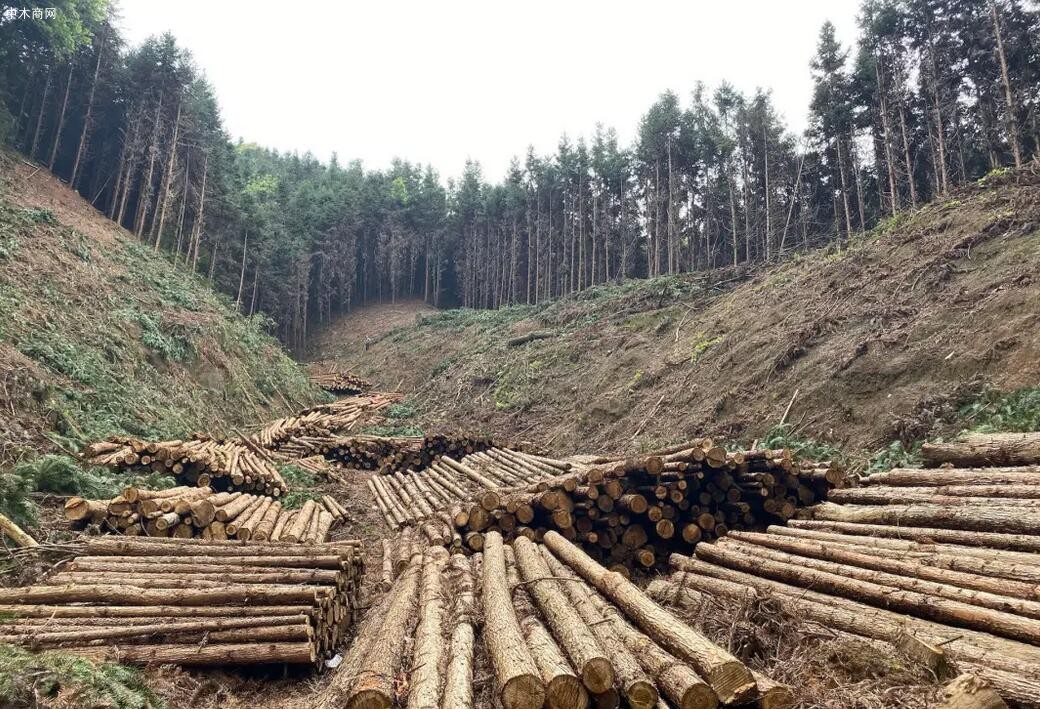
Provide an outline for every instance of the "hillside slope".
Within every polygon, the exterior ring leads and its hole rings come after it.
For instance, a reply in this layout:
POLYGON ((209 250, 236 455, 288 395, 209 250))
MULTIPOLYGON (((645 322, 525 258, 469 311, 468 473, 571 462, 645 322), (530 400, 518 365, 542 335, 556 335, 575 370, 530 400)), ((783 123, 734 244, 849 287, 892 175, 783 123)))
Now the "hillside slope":
POLYGON ((62 447, 70 449, 82 442, 117 433, 178 438, 198 429, 218 433, 308 404, 324 396, 310 386, 304 373, 264 331, 260 319, 244 319, 227 300, 210 289, 202 278, 191 276, 111 222, 49 174, 8 153, 0 155, 0 466, 30 451, 62 447))
POLYGON ((1002 172, 911 215, 904 215, 838 249, 815 252, 757 272, 731 269, 599 287, 551 303, 492 311, 445 311, 363 344, 353 337, 349 317, 314 341, 312 359, 333 359, 384 386, 400 384, 425 426, 479 428, 569 450, 618 450, 657 445, 703 433, 752 439, 776 424, 794 397, 788 420, 801 433, 867 450, 895 437, 910 441, 934 430, 936 422, 986 387, 1008 390, 1040 382, 1040 172, 1036 167, 1018 174, 1002 172), (509 340, 532 331, 543 337, 511 346, 509 340))

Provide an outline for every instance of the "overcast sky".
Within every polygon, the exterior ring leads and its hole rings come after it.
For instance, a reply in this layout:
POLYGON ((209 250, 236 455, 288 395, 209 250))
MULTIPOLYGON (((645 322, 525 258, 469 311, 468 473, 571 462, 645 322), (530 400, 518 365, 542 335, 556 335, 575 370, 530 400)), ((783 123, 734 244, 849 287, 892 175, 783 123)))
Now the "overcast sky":
POLYGON ((283 150, 310 151, 325 161, 336 150, 342 163, 359 157, 368 168, 382 168, 395 156, 431 164, 445 176, 458 176, 467 157, 481 161, 489 178, 500 179, 513 155, 522 155, 530 143, 541 153, 553 151, 562 133, 590 136, 597 121, 616 128, 624 144, 632 140, 639 118, 662 90, 675 89, 685 104, 698 79, 713 87, 725 78, 747 93, 759 86, 772 89, 777 106, 793 130, 803 129, 811 90, 809 66, 821 22, 830 18, 846 45, 854 39, 857 0, 555 0, 312 0, 308 2, 269 2, 261 0, 120 0, 123 28, 133 44, 169 29, 190 50, 216 89, 226 125, 232 136, 283 150))

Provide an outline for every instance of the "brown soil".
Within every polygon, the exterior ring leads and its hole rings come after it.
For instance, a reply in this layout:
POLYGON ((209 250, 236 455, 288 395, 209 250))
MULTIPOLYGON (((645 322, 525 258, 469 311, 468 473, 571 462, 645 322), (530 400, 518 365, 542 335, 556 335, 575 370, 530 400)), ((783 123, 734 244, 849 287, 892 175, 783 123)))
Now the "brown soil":
POLYGON ((789 420, 802 434, 869 451, 896 437, 910 440, 935 432, 935 425, 985 385, 1006 391, 1040 382, 1040 171, 1036 168, 964 190, 840 247, 793 258, 780 265, 751 272, 735 268, 596 288, 549 304, 492 311, 447 311, 363 345, 355 339, 353 321, 370 316, 363 310, 342 319, 313 342, 312 358, 333 360, 382 386, 400 385, 428 429, 464 427, 527 440, 561 451, 582 452, 644 448, 704 434, 752 440, 778 422, 793 398, 789 420), (532 330, 546 330, 552 336, 510 348, 506 340, 532 330))

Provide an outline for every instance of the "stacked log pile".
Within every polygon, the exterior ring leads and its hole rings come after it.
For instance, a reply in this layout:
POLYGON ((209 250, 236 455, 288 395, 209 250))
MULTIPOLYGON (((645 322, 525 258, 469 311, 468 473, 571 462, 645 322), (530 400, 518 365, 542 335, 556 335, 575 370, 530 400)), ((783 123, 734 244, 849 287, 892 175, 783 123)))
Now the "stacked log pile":
POLYGON ((328 494, 317 501, 309 500, 298 510, 285 509, 281 502, 272 497, 238 492, 215 492, 212 488, 182 486, 163 490, 151 490, 129 487, 112 500, 89 500, 79 497, 70 497, 65 504, 65 516, 76 526, 96 525, 102 530, 130 536, 188 539, 193 538, 217 541, 229 539, 318 543, 324 542, 331 529, 348 521, 346 510, 328 494))
POLYGON ((167 663, 202 666, 273 664, 315 664, 342 643, 354 620, 363 570, 361 542, 351 541, 307 547, 291 544, 198 540, 94 538, 87 541, 85 551, 40 584, 28 587, 0 589, 0 641, 37 649, 59 649, 96 658, 135 663, 167 663))
MULTIPOLYGON (((279 451, 288 443, 300 438, 313 437, 328 437, 351 430, 366 417, 392 404, 400 399, 401 395, 393 393, 372 393, 344 398, 329 404, 319 405, 302 411, 292 416, 277 419, 271 422, 252 437, 258 444, 268 450, 279 451)), ((301 454, 293 453, 297 458, 315 454, 317 450, 301 454)))
POLYGON ((343 396, 354 396, 369 391, 372 387, 371 383, 364 379, 355 375, 339 372, 313 374, 310 378, 313 383, 330 393, 343 396))
POLYGON ((1040 706, 1040 494, 1040 434, 1000 434, 926 448, 925 461, 933 468, 897 469, 864 477, 864 486, 832 491, 831 501, 806 510, 806 518, 768 527, 765 533, 735 531, 713 544, 697 545, 693 557, 674 554, 669 559, 675 572, 670 578, 653 582, 647 591, 658 600, 697 610, 707 595, 747 600, 765 595, 775 599, 790 614, 846 634, 892 644, 938 673, 973 672, 991 683, 1007 701, 1020 706, 1040 706), (987 462, 1000 467, 980 467, 987 462))
POLYGON ((497 532, 491 532, 483 552, 467 557, 438 547, 412 548, 390 590, 367 616, 331 683, 315 704, 320 709, 388 708, 395 706, 469 709, 493 703, 506 709, 576 708, 629 706, 636 709, 717 707, 719 703, 780 708, 792 706, 792 691, 747 668, 741 661, 662 607, 619 574, 607 570, 558 533, 547 532, 544 545, 519 537, 509 546, 497 532), (483 698, 473 677, 474 653, 486 652, 493 679, 493 698, 483 698))
POLYGON ((157 472, 172 475, 179 484, 213 488, 220 491, 255 492, 276 497, 288 492, 288 486, 266 453, 247 439, 219 439, 203 436, 185 441, 149 442, 127 437, 115 437, 89 445, 83 450, 83 459, 89 464, 109 467, 119 471, 134 474, 157 472))
POLYGON ((824 498, 833 486, 843 484, 844 474, 837 465, 796 462, 787 450, 729 452, 706 438, 652 455, 623 460, 599 458, 565 461, 495 448, 457 460, 445 455, 423 472, 373 477, 368 483, 388 525, 395 529, 412 523, 420 528, 430 543, 461 545, 478 552, 488 531, 501 532, 508 540, 519 536, 538 541, 552 528, 570 540, 585 543, 599 559, 621 566, 652 567, 672 549, 723 536, 730 530, 759 529, 771 522, 788 520, 798 508, 824 498))
POLYGON ((419 470, 433 464, 439 456, 446 455, 460 457, 495 446, 492 440, 484 437, 463 435, 439 435, 390 437, 370 435, 343 437, 324 435, 298 436, 282 445, 278 452, 298 457, 319 455, 350 469, 376 471, 386 474, 398 471, 419 470))

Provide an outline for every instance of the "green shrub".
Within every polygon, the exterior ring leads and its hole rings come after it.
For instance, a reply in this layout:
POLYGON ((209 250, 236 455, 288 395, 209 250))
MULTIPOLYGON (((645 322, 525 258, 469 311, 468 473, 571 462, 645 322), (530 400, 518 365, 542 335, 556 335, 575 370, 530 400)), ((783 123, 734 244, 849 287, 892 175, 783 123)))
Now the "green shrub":
POLYGON ((833 444, 809 438, 803 438, 798 435, 791 424, 780 424, 767 431, 760 441, 759 447, 768 449, 779 448, 789 448, 796 456, 821 461, 829 460, 844 462, 843 452, 833 444))
POLYGON ((33 490, 33 479, 16 472, 0 472, 0 512, 19 525, 25 527, 36 526, 38 512, 37 507, 30 497, 33 490))
POLYGON ((112 663, 99 663, 81 657, 53 651, 37 653, 9 645, 0 645, 0 705, 7 707, 31 707, 48 705, 46 698, 62 695, 68 698, 75 697, 76 706, 118 709, 160 709, 166 704, 147 687, 138 669, 112 663))
POLYGON ((874 455, 870 460, 866 470, 867 474, 887 471, 894 468, 913 467, 920 467, 922 462, 920 451, 922 443, 918 442, 911 444, 909 448, 905 447, 902 441, 894 441, 874 455))
POLYGON ((1040 431, 1040 387, 1020 389, 1009 393, 1004 393, 994 390, 987 390, 975 401, 961 408, 958 413, 973 432, 987 433, 992 432, 1021 432, 1040 431))

